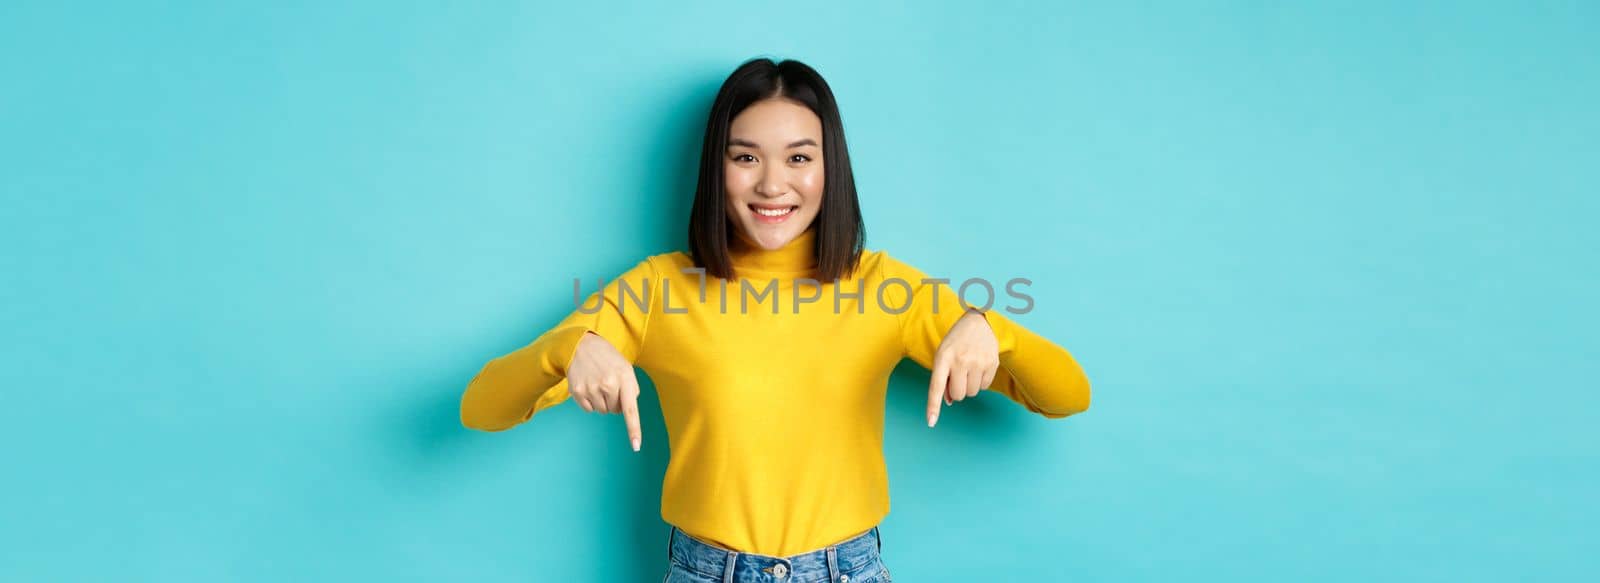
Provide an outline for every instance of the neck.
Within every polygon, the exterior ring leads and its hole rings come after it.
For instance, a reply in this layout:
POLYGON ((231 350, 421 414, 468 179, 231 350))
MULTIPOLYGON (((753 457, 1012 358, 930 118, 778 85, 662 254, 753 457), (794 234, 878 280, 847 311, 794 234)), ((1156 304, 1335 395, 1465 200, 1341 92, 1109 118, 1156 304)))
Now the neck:
POLYGON ((816 268, 816 231, 813 225, 801 233, 778 249, 772 250, 764 249, 748 238, 742 230, 734 227, 735 236, 730 245, 730 259, 736 271, 795 272, 808 272, 816 268))

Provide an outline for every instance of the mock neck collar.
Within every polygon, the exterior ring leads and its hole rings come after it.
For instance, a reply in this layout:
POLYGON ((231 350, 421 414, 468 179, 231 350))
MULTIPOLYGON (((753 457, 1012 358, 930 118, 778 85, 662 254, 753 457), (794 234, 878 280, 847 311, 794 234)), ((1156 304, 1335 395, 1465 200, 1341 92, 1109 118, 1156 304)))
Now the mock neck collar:
POLYGON ((816 229, 813 225, 777 250, 764 250, 748 239, 742 230, 730 225, 736 236, 730 245, 729 254, 731 262, 737 271, 784 272, 807 272, 816 268, 816 229))

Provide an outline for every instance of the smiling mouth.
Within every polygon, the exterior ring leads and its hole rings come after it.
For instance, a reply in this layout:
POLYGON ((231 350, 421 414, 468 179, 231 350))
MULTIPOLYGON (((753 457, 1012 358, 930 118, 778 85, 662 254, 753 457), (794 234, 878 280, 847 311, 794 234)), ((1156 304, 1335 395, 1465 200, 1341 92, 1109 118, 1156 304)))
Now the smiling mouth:
POLYGON ((800 207, 794 205, 772 206, 750 204, 748 207, 761 217, 774 218, 785 217, 800 207))

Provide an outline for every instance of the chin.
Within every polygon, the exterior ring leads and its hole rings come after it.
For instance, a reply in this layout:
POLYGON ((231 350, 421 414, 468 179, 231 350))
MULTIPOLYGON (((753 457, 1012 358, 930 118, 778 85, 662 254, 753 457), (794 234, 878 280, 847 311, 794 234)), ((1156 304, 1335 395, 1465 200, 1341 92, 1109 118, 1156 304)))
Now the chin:
POLYGON ((775 250, 780 248, 797 238, 803 230, 794 230, 788 227, 781 229, 770 229, 754 225, 744 225, 742 229, 746 238, 754 242, 760 247, 767 250, 775 250))

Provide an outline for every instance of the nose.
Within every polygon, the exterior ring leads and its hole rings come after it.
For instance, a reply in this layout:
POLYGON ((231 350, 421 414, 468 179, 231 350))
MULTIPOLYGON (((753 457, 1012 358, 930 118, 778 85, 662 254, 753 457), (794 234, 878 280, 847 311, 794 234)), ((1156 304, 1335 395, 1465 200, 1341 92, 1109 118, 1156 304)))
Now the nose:
POLYGON ((760 181, 756 186, 756 192, 762 196, 769 198, 777 197, 783 195, 787 189, 785 173, 779 165, 769 165, 764 170, 760 181))

